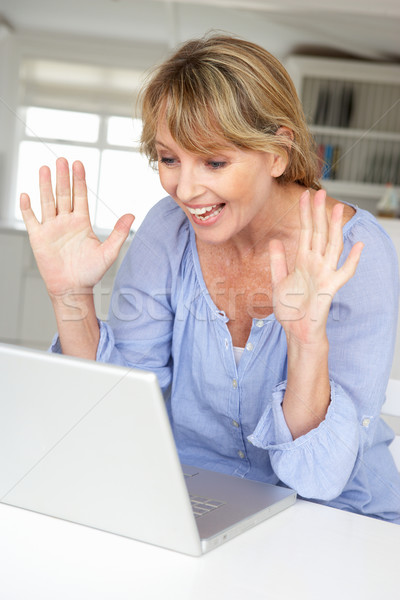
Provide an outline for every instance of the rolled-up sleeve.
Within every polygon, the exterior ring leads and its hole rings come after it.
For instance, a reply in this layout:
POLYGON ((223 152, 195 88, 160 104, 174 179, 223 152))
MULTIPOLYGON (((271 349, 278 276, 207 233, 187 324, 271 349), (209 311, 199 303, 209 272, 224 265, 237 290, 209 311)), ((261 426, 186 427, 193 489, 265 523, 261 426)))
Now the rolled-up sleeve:
POLYGON ((329 500, 338 497, 349 479, 360 451, 360 440, 358 420, 354 406, 340 386, 331 381, 331 401, 325 418, 318 427, 293 440, 283 414, 282 403, 286 388, 286 381, 279 384, 273 392, 271 401, 257 425, 256 429, 248 439, 255 446, 269 451, 272 468, 282 482, 295 489, 302 497, 329 500))

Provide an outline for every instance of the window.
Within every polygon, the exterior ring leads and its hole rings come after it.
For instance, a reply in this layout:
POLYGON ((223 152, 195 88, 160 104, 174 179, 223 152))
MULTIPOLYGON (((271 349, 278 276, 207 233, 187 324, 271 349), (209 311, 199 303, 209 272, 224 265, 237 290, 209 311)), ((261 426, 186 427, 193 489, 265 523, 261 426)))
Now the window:
POLYGON ((40 166, 46 164, 51 168, 53 184, 55 184, 55 162, 57 157, 64 156, 71 165, 74 160, 80 159, 85 167, 88 187, 89 205, 93 227, 97 230, 112 230, 117 218, 128 212, 135 214, 136 219, 133 228, 137 229, 151 206, 166 195, 160 184, 158 175, 148 164, 148 160, 139 153, 138 142, 141 131, 141 121, 132 117, 136 97, 144 75, 143 69, 129 69, 72 61, 53 60, 37 57, 24 57, 20 65, 20 113, 18 137, 18 153, 14 207, 12 212, 17 220, 21 220, 19 205, 19 196, 21 192, 29 193, 35 213, 40 216, 38 173, 40 166))
POLYGON ((24 192, 29 193, 35 213, 40 217, 40 207, 38 181, 38 171, 41 165, 47 164, 51 168, 53 181, 55 185, 55 158, 62 156, 66 157, 70 165, 77 159, 82 161, 86 170, 90 213, 93 227, 98 230, 112 230, 117 218, 128 212, 135 214, 134 229, 137 229, 148 211, 159 199, 166 195, 159 181, 158 174, 149 166, 146 158, 139 153, 138 146, 141 129, 141 119, 111 115, 107 116, 86 112, 70 111, 32 106, 22 109, 21 121, 25 123, 25 128, 19 147, 15 217, 21 219, 19 208, 19 193, 24 192))

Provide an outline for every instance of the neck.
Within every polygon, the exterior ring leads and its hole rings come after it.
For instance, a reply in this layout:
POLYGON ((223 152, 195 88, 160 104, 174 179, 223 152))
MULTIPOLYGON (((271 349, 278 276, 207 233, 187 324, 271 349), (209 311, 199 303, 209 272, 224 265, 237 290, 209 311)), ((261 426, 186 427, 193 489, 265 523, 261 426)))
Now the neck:
POLYGON ((244 260, 247 258, 266 254, 270 240, 275 239, 285 240, 291 237, 294 231, 298 230, 299 224, 298 203, 300 196, 305 188, 297 184, 289 184, 285 186, 276 184, 273 195, 266 201, 265 210, 256 217, 258 218, 233 238, 230 239, 226 244, 229 249, 236 254, 238 258, 244 260))

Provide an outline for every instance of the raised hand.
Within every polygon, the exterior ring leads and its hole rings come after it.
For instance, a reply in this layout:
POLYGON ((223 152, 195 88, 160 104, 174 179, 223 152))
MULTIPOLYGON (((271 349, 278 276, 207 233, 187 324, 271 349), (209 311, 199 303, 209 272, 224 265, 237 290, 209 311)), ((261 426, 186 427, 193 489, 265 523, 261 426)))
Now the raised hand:
POLYGON ((50 296, 54 297, 72 293, 86 293, 91 291, 94 286, 102 277, 115 260, 128 234, 134 219, 133 215, 127 214, 119 219, 107 240, 101 243, 94 233, 90 223, 84 167, 80 161, 73 162, 72 171, 73 188, 71 192, 69 168, 66 159, 60 157, 56 163, 56 200, 53 194, 50 171, 48 167, 42 167, 39 172, 40 197, 42 214, 42 223, 38 221, 31 207, 29 195, 21 193, 20 206, 25 225, 28 231, 31 245, 41 274, 50 296))
POLYGON ((312 204, 308 190, 301 196, 299 204, 301 229, 294 269, 290 274, 288 271, 284 246, 280 240, 271 240, 270 245, 270 255, 273 291, 273 302, 275 316, 285 330, 288 340, 302 346, 317 344, 323 341, 326 335, 326 324, 331 303, 336 292, 354 275, 363 247, 362 242, 357 242, 352 248, 344 264, 338 270, 337 266, 343 247, 342 230, 343 204, 336 204, 333 208, 328 222, 325 199, 326 195, 324 190, 316 192, 312 204))

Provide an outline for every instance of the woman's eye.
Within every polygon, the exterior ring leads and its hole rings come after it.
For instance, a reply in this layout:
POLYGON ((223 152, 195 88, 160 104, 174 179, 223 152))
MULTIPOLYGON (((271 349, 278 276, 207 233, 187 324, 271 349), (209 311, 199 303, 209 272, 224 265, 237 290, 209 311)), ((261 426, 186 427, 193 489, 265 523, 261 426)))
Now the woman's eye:
POLYGON ((208 165, 213 169, 218 169, 223 167, 227 164, 226 163, 225 161, 208 161, 208 165))
POLYGON ((162 157, 158 160, 163 164, 169 165, 173 165, 175 163, 175 159, 173 158, 166 157, 162 157))

